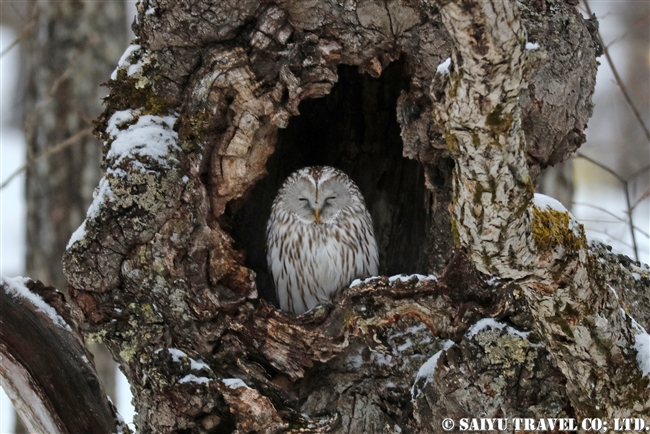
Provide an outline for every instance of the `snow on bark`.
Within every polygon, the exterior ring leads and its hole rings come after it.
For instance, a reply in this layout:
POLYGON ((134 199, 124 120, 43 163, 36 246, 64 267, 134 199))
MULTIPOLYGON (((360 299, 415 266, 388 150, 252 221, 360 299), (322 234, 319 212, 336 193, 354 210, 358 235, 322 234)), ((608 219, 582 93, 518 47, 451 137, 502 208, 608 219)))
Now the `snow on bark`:
POLYGON ((472 325, 466 334, 466 337, 470 339, 480 332, 488 328, 491 328, 499 330, 505 330, 509 333, 524 339, 527 339, 531 332, 522 332, 506 324, 497 321, 492 318, 484 318, 472 325))
POLYGON ((422 389, 434 380, 435 369, 439 358, 441 354, 452 346, 454 342, 450 340, 443 341, 443 348, 430 357, 420 368, 417 373, 411 390, 412 401, 416 399, 422 393, 422 389), (418 384, 423 380, 424 380, 424 384, 418 384))
POLYGON ((72 331, 68 324, 56 311, 53 307, 48 304, 37 294, 31 291, 24 284, 32 279, 21 277, 12 278, 4 276, 0 276, 0 284, 5 291, 13 297, 21 297, 29 301, 35 306, 37 311, 45 313, 54 324, 67 330, 72 331))
MULTIPOLYGON (((117 78, 117 73, 120 68, 125 68, 125 67, 130 69, 133 65, 130 64, 129 59, 135 51, 140 50, 140 45, 132 44, 127 48, 119 60, 117 68, 113 71, 111 75, 111 79, 116 80, 117 78)), ((132 75, 130 74, 127 73, 127 75, 132 75)))
POLYGON ((109 120, 109 124, 106 132, 111 136, 112 142, 106 157, 111 166, 119 166, 125 158, 140 169, 147 170, 142 160, 149 161, 163 167, 168 166, 171 152, 180 150, 177 144, 178 135, 173 129, 177 116, 160 116, 139 114, 140 110, 124 112, 116 112, 109 120))

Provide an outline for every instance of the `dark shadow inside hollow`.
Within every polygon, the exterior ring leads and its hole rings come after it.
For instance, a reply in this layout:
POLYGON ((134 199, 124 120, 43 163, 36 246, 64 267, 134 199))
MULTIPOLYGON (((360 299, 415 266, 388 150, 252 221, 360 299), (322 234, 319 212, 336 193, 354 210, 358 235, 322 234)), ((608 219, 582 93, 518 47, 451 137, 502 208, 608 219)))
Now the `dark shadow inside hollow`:
POLYGON ((424 184, 424 171, 420 163, 403 157, 399 125, 396 118, 396 106, 400 92, 408 87, 409 78, 405 71, 405 63, 400 61, 389 65, 378 80, 359 72, 355 66, 339 66, 339 80, 328 96, 302 101, 299 107, 300 115, 291 119, 287 128, 279 131, 275 152, 267 162, 268 176, 258 182, 248 197, 238 203, 233 203, 228 212, 232 223, 231 233, 235 240, 235 248, 246 251, 246 265, 256 271, 260 297, 275 301, 272 281, 267 272, 265 245, 265 229, 273 200, 285 178, 299 168, 314 165, 328 165, 341 169, 355 181, 362 192, 371 215, 380 253, 380 274, 387 275, 402 273, 427 273, 426 247, 430 223, 427 203, 429 195, 424 184))

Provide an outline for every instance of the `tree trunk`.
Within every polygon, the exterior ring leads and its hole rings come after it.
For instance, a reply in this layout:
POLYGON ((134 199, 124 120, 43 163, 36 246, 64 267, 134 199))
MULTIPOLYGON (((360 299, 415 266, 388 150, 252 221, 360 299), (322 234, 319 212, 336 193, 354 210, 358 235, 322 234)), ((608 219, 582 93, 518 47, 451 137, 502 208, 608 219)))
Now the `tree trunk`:
MULTIPOLYGON (((26 180, 27 226, 27 244, 26 273, 67 292, 67 283, 63 274, 61 260, 70 236, 83 219, 95 186, 100 178, 101 145, 91 134, 93 120, 101 111, 101 99, 105 94, 97 85, 107 80, 127 42, 125 4, 118 2, 45 1, 32 4, 29 14, 36 21, 25 37, 23 64, 25 77, 24 124, 28 149, 28 160, 53 151, 58 152, 47 158, 42 158, 28 167, 26 180)), ((116 366, 105 347, 91 343, 91 348, 108 394, 115 397, 115 378, 116 366)))
POLYGON ((88 335, 103 340, 122 365, 133 389, 139 432, 440 432, 442 419, 467 417, 546 418, 624 417, 645 414, 650 407, 648 376, 636 359, 648 322, 647 304, 630 308, 626 300, 647 296, 648 270, 587 243, 580 227, 564 212, 533 201, 533 177, 545 167, 566 160, 583 141, 596 72, 596 45, 588 24, 572 6, 563 2, 466 1, 462 8, 453 3, 387 1, 299 2, 182 2, 161 0, 139 3, 136 43, 124 53, 96 131, 104 142, 105 173, 85 220, 72 238, 63 262, 73 301, 89 323, 88 335), (272 200, 286 174, 310 164, 334 165, 349 173, 364 194, 378 235, 381 275, 422 273, 402 278, 377 277, 350 287, 331 302, 298 317, 275 310, 264 260, 263 233, 272 200))
POLYGON ((84 346, 83 339, 79 325, 73 318, 62 294, 53 288, 25 278, 6 278, 0 278, 0 306, 3 314, 0 320, 0 354, 2 362, 0 366, 0 383, 12 400, 19 415, 31 432, 54 434, 69 434, 91 432, 114 432, 128 430, 123 422, 118 422, 116 412, 105 391, 92 362, 90 354, 84 346))

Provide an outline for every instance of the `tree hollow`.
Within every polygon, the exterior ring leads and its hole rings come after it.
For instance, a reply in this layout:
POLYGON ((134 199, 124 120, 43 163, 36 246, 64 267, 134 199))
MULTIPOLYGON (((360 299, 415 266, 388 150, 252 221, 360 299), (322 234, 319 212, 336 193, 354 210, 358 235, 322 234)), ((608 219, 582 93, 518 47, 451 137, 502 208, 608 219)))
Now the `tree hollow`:
POLYGON ((403 90, 407 90, 409 82, 405 62, 397 61, 387 67, 378 79, 360 73, 356 67, 344 65, 338 67, 339 80, 330 93, 322 98, 303 100, 299 107, 300 115, 292 118, 287 128, 279 131, 275 151, 266 164, 268 175, 256 184, 249 196, 232 204, 227 213, 232 220, 232 235, 237 249, 246 250, 247 266, 256 272, 260 297, 275 301, 273 285, 267 270, 265 247, 265 230, 272 202, 286 176, 305 166, 324 165, 336 167, 347 173, 360 188, 372 217, 380 254, 380 274, 387 275, 402 273, 428 273, 426 247, 431 221, 428 203, 431 199, 424 182, 424 171, 420 162, 403 157, 399 123, 396 114, 397 100, 403 90))

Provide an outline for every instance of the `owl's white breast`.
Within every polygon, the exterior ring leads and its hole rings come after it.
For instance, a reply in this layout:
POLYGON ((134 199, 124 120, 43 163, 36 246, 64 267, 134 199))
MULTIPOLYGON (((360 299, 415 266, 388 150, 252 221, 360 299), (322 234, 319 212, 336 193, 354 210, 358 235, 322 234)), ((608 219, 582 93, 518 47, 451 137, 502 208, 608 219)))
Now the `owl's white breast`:
POLYGON ((358 215, 362 218, 347 218, 344 228, 334 225, 297 223, 293 225, 290 231, 282 236, 277 227, 269 226, 268 261, 276 286, 280 307, 284 310, 302 313, 327 300, 357 277, 377 274, 377 250, 372 228, 368 234, 367 225, 370 217, 365 212, 358 215))

